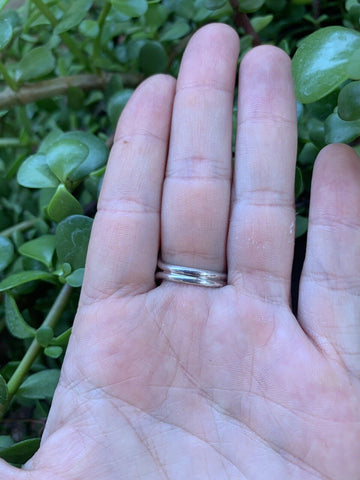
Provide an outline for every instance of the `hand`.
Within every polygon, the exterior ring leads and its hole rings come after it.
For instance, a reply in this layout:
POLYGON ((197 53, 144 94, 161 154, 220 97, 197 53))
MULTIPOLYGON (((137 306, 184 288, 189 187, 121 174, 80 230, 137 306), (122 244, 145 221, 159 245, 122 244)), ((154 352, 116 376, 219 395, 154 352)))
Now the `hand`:
POLYGON ((360 473, 360 296, 360 160, 351 148, 343 145, 327 146, 317 158, 313 178, 307 251, 300 287, 298 319, 293 315, 289 301, 295 225, 293 190, 297 140, 296 113, 289 59, 284 52, 272 46, 255 47, 242 61, 240 72, 237 144, 233 184, 231 151, 233 92, 239 49, 237 35, 228 25, 208 25, 195 34, 185 51, 178 80, 161 74, 145 81, 132 96, 119 121, 90 242, 85 279, 74 329, 40 450, 21 472, 1 463, 0 477, 9 480, 133 480, 137 479, 202 480, 254 480, 285 479, 358 480, 360 473), (161 237, 161 254, 165 262, 220 271, 228 267, 228 286, 216 289, 165 282, 156 287, 154 277, 161 237))

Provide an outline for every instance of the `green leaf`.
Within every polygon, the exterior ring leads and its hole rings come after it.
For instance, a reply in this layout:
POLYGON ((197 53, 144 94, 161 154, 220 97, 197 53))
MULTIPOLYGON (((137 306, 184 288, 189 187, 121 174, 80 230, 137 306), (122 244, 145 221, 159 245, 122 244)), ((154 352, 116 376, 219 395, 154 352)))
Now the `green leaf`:
POLYGON ((227 0, 204 0, 203 5, 204 3, 205 8, 209 9, 210 10, 215 10, 221 8, 226 4, 227 0))
POLYGON ((66 283, 71 286, 76 288, 77 287, 81 287, 83 282, 84 272, 84 268, 79 268, 66 277, 66 283))
POLYGON ((46 154, 46 160, 48 165, 51 170, 61 182, 65 183, 70 180, 72 180, 71 174, 89 155, 89 147, 80 141, 74 138, 65 138, 63 136, 49 148, 46 154))
POLYGON ((61 356, 63 352, 63 348, 62 347, 54 346, 49 346, 44 349, 44 354, 49 357, 52 358, 56 359, 60 357, 61 356))
POLYGON ((132 18, 138 17, 142 15, 147 11, 148 5, 146 0, 111 0, 112 5, 122 14, 132 18))
POLYGON ((171 24, 168 24, 162 33, 160 37, 161 42, 162 41, 172 41, 177 40, 183 37, 188 34, 191 30, 189 23, 183 20, 179 20, 171 24))
POLYGON ((12 464, 18 465, 22 465, 28 461, 36 452, 40 446, 40 440, 38 437, 33 439, 28 439, 15 444, 7 448, 0 451, 0 457, 4 460, 12 464))
POLYGON ((347 70, 348 78, 356 80, 360 80, 360 49, 358 49, 350 56, 349 61, 347 65, 347 70))
POLYGON ((44 235, 40 237, 22 244, 18 250, 20 254, 36 260, 41 262, 50 268, 52 264, 52 260, 55 249, 55 235, 44 235))
POLYGON ((40 46, 33 49, 26 53, 20 61, 17 67, 15 76, 17 81, 27 81, 39 78, 49 74, 54 70, 56 61, 50 49, 44 46, 40 46))
POLYGON ((317 156, 319 152, 319 150, 313 143, 309 142, 304 145, 304 146, 299 155, 298 160, 299 164, 302 165, 313 165, 317 156))
MULTIPOLYGON (((0 377, 0 405, 5 405, 7 401, 8 397, 8 389, 7 384, 5 380, 1 374, 0 377)), ((2 447, 3 449, 4 447, 0 442, 0 451, 2 447)), ((1 436, 0 438, 1 440, 1 436)))
POLYGON ((274 17, 274 16, 270 14, 271 15, 253 17, 251 20, 251 23, 253 27, 256 32, 259 32, 268 26, 272 21, 274 17))
POLYGON ((30 188, 50 188, 55 187, 60 183, 50 169, 46 161, 46 156, 39 153, 30 156, 22 163, 17 173, 17 180, 20 185, 30 188))
POLYGON ((0 235, 0 272, 4 270, 9 266, 12 261, 14 253, 14 248, 12 243, 9 239, 5 237, 0 235))
POLYGON ((81 205, 78 201, 66 188, 63 184, 60 184, 47 207, 47 213, 50 218, 56 222, 59 222, 70 215, 83 214, 83 209, 81 205))
POLYGON ((53 396, 60 377, 60 369, 48 369, 43 371, 38 372, 27 377, 18 390, 17 395, 20 397, 30 399, 38 399, 51 400, 53 396))
POLYGON ((0 283, 0 292, 6 291, 13 288, 30 282, 39 280, 48 281, 52 282, 54 280, 54 276, 47 272, 38 270, 36 271, 25 271, 13 274, 4 279, 0 283))
POLYGON ((341 119, 347 121, 351 121, 355 120, 360 119, 360 81, 354 81, 344 86, 340 92, 338 99, 338 114, 341 119))
POLYGON ((54 33, 58 35, 67 31, 79 25, 86 15, 88 11, 92 6, 93 0, 77 0, 70 4, 70 8, 69 8, 64 15, 61 20, 54 29, 54 33))
POLYGON ((304 187, 302 173, 299 167, 296 167, 295 186, 295 198, 297 198, 303 191, 304 187))
MULTIPOLYGON (((11 437, 12 436, 4 435, 0 435, 0 451, 5 449, 13 445, 14 443, 14 442, 11 437)), ((2 379, 1 375, 0 376, 2 379)), ((1 379, 0 382, 1 384, 1 379)), ((0 402, 1 404, 1 399, 0 402)))
POLYGON ((104 142, 94 135, 88 132, 76 131, 66 133, 61 136, 61 141, 66 140, 75 140, 80 142, 88 148, 88 154, 81 164, 76 167, 71 173, 70 177, 72 181, 76 181, 80 180, 95 170, 97 170, 105 164, 107 160, 109 152, 104 142))
POLYGON ((73 270, 84 268, 88 244, 93 221, 91 218, 79 215, 73 215, 62 221, 58 226, 56 232, 56 249, 59 261, 63 263, 69 263, 73 270))
POLYGON ((327 118, 325 122, 325 140, 327 144, 334 143, 348 143, 356 139, 360 134, 360 120, 354 121, 345 121, 340 118, 337 113, 333 113, 327 118))
POLYGON ((13 29, 11 24, 9 20, 5 18, 4 19, 0 19, 0 50, 1 50, 11 41, 13 33, 13 29))
POLYGON ((140 51, 139 56, 139 66, 142 71, 147 75, 151 75, 157 73, 164 72, 167 66, 168 62, 168 57, 166 52, 164 48, 161 43, 154 41, 147 41, 143 46, 140 51))
POLYGON ((88 38, 95 39, 99 34, 100 30, 99 25, 96 21, 92 20, 83 20, 79 26, 79 30, 81 34, 88 38))
POLYGON ((308 228, 308 220, 307 218, 300 215, 296 215, 296 230, 295 237, 297 238, 305 234, 308 228))
POLYGON ((64 332, 53 340, 51 343, 54 346, 59 346, 65 348, 68 344, 69 340, 72 330, 72 328, 69 328, 64 332))
POLYGON ((331 27, 322 28, 305 38, 301 43, 293 58, 292 65, 296 96, 300 102, 305 103, 313 102, 323 97, 331 92, 349 78, 347 68, 351 56, 356 48, 360 48, 360 32, 342 27, 333 26, 331 27))
POLYGON ((47 347, 50 343, 52 340, 54 336, 54 332, 52 328, 48 326, 41 326, 36 332, 36 339, 41 346, 43 347, 47 347))
POLYGON ((111 123, 115 129, 120 116, 120 115, 126 104, 130 98, 133 92, 133 89, 122 89, 115 94, 110 97, 107 107, 107 112, 110 118, 111 123))
POLYGON ((254 12, 260 9, 261 7, 265 2, 265 0, 240 0, 239 3, 239 7, 241 11, 248 13, 254 12))
POLYGON ((11 295, 7 294, 5 296, 5 321, 7 328, 13 337, 21 339, 33 338, 35 334, 35 330, 26 323, 21 314, 18 308, 14 299, 11 295))

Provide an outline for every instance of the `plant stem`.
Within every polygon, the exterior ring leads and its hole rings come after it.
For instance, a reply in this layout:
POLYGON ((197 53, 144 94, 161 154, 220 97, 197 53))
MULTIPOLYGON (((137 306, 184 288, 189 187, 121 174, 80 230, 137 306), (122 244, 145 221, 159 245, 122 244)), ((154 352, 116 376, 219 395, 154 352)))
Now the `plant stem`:
POLYGON ((27 229, 33 227, 38 220, 37 218, 34 219, 22 222, 14 226, 0 232, 0 235, 5 237, 9 237, 14 233, 18 231, 22 231, 27 229))
MULTIPOLYGON (((83 74, 66 77, 61 77, 54 79, 29 84, 22 87, 16 92, 8 88, 0 93, 0 110, 5 110, 16 105, 23 105, 43 99, 66 94, 69 88, 76 87, 86 90, 99 89, 104 89, 112 76, 108 74, 100 76, 91 74, 83 74)), ((123 80, 123 84, 127 86, 137 86, 141 79, 140 75, 130 74, 119 74, 123 80)))
POLYGON ((246 13, 239 10, 239 5, 238 0, 228 0, 234 12, 234 22, 237 28, 243 28, 246 34, 251 35, 253 39, 253 46, 257 46, 261 44, 260 38, 258 34, 254 29, 246 13))
POLYGON ((101 38, 105 21, 108 14, 111 8, 111 3, 107 1, 104 4, 104 5, 100 14, 98 22, 99 28, 99 33, 97 37, 94 45, 94 49, 93 58, 95 59, 99 58, 101 46, 101 38))
POLYGON ((0 61, 0 73, 2 74, 5 81, 8 85, 13 91, 16 91, 18 88, 17 82, 10 76, 7 70, 5 65, 0 61))
POLYGON ((8 137, 10 138, 0 138, 0 148, 13 147, 17 147, 22 146, 22 145, 19 138, 14 138, 8 137))
MULTIPOLYGON (((78 47, 76 43, 68 33, 64 32, 59 35, 72 53, 87 69, 91 69, 89 63, 87 59, 78 47)), ((58 23, 58 21, 46 4, 43 3, 42 0, 33 0, 33 2, 41 12, 50 22, 54 29, 58 23)))
MULTIPOLYGON (((8 398, 6 404, 0 407, 0 419, 4 415, 14 395, 15 395, 43 347, 34 339, 22 360, 8 382, 8 398)), ((59 320, 70 299, 73 288, 66 284, 61 290, 53 305, 43 323, 42 327, 48 326, 49 327, 54 328, 59 320)))

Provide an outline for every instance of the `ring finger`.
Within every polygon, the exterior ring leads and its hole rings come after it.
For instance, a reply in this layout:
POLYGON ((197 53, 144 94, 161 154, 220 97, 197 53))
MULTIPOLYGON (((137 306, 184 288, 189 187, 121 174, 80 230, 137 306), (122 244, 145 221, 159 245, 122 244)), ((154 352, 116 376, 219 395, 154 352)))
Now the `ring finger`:
POLYGON ((236 32, 228 26, 211 24, 203 28, 193 36, 184 54, 177 82, 172 121, 168 160, 163 192, 161 226, 161 252, 163 261, 173 264, 218 271, 226 270, 226 250, 231 182, 232 136, 232 116, 235 76, 239 51, 239 41, 236 32))

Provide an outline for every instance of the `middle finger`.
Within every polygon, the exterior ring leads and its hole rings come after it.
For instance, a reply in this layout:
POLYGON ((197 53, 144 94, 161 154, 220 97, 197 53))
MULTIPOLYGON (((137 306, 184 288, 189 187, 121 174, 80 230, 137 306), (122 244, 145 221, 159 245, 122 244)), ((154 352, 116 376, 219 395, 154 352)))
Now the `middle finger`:
POLYGON ((212 24, 203 28, 193 36, 184 54, 178 78, 173 113, 168 161, 163 193, 161 227, 161 242, 162 258, 166 263, 218 271, 226 270, 226 245, 230 197, 232 145, 232 118, 234 87, 239 47, 239 40, 235 31, 226 25, 212 24))

